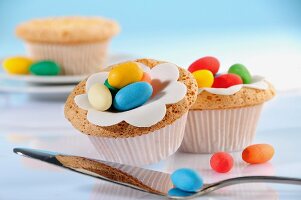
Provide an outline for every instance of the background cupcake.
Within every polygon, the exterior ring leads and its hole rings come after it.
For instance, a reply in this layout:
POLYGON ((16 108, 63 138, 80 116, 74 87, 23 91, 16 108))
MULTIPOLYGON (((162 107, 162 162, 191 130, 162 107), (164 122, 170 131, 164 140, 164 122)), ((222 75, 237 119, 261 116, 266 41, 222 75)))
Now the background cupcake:
POLYGON ((205 57, 193 63, 189 68, 198 82, 199 89, 196 103, 191 108, 188 115, 184 139, 180 149, 185 152, 200 153, 212 153, 222 151, 230 152, 239 151, 251 144, 255 135, 257 123, 260 116, 261 110, 264 103, 272 98, 276 94, 273 86, 262 77, 258 76, 251 76, 248 70, 242 64, 235 64, 229 69, 228 73, 222 74, 217 74, 219 67, 219 63, 217 59, 213 57, 205 57))
POLYGON ((62 73, 68 75, 85 74, 89 74, 100 70, 105 60, 108 44, 111 38, 119 32, 119 25, 114 21, 98 17, 54 17, 56 18, 37 19, 26 22, 18 26, 15 34, 25 41, 28 52, 31 57, 36 60, 52 60, 61 65, 63 70, 62 73))
POLYGON ((96 111, 90 106, 86 96, 92 82, 99 81, 103 84, 108 76, 108 72, 104 72, 90 76, 87 80, 82 81, 73 91, 68 98, 65 107, 65 116, 72 124, 76 128, 88 136, 93 144, 100 154, 100 158, 110 161, 134 165, 144 165, 156 162, 163 159, 172 154, 178 149, 183 139, 188 109, 195 103, 197 92, 197 85, 191 74, 187 71, 173 64, 147 59, 143 59, 134 61, 144 68, 144 72, 148 71, 151 77, 151 84, 154 89, 153 95, 150 100, 140 107, 128 111, 113 113, 109 111, 103 112, 96 111))

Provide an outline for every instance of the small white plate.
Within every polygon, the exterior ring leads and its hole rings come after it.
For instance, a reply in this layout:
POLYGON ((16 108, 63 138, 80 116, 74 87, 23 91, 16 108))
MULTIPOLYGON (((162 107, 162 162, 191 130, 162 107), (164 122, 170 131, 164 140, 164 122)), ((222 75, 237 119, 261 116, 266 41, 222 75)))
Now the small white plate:
POLYGON ((0 93, 21 94, 25 94, 29 96, 30 98, 48 100, 65 100, 70 92, 72 91, 75 86, 76 85, 30 85, 22 82, 18 82, 14 81, 5 80, 0 82, 0 93))
POLYGON ((87 75, 76 75, 74 76, 70 75, 62 76, 64 75, 58 76, 45 76, 25 75, 12 75, 4 73, 0 73, 0 79, 5 79, 13 81, 21 81, 26 83, 35 84, 66 84, 77 83, 87 77, 87 75))
POLYGON ((76 85, 60 85, 42 86, 33 86, 15 85, 9 84, 11 85, 5 84, 4 85, 1 81, 0 88, 0 92, 15 93, 19 93, 38 94, 55 94, 62 93, 62 94, 71 92, 75 86, 76 85))

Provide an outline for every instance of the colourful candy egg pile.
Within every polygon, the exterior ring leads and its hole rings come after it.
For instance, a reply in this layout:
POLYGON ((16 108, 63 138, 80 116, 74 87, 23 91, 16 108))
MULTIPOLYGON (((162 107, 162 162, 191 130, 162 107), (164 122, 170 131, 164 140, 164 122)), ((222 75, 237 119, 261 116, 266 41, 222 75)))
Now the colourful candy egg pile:
POLYGON ((227 74, 217 74, 220 67, 220 63, 217 58, 212 57, 208 56, 199 59, 195 61, 189 66, 188 70, 192 73, 198 84, 198 88, 228 88, 235 85, 244 84, 248 84, 252 83, 252 77, 249 71, 244 65, 240 64, 235 64, 230 67, 227 74))
POLYGON ((61 70, 61 67, 56 63, 52 61, 48 60, 42 60, 35 62, 32 60, 28 58, 24 57, 12 57, 5 59, 3 62, 3 67, 6 72, 10 74, 20 75, 24 75, 31 74, 41 76, 54 76, 60 74, 61 70))
POLYGON ((137 63, 133 62, 126 62, 119 64, 115 65, 110 71, 107 80, 102 84, 97 83, 91 86, 88 92, 88 98, 90 103, 96 110, 103 111, 107 110, 112 108, 118 111, 125 111, 133 109, 142 105, 149 100, 153 93, 153 89, 151 83, 151 79, 150 75, 143 71, 137 63))

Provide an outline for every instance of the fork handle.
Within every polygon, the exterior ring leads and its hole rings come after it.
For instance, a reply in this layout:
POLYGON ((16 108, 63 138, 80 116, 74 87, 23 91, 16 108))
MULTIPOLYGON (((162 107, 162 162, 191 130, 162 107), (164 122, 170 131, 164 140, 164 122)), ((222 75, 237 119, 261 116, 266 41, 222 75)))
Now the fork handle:
POLYGON ((191 199, 211 192, 228 186, 233 185, 247 183, 254 183, 258 182, 267 183, 271 183, 290 184, 301 185, 301 179, 299 178, 282 177, 278 176, 242 176, 244 177, 239 177, 227 179, 225 180, 210 184, 208 184, 197 192, 196 193, 189 196, 173 196, 172 199, 191 199))
POLYGON ((301 179, 299 178, 284 177, 276 176, 246 176, 242 177, 238 177, 225 180, 215 184, 226 186, 227 186, 235 184, 244 183, 262 182, 269 183, 275 183, 288 184, 292 184, 301 185, 301 179))
POLYGON ((246 183, 257 183, 255 182, 271 183, 290 184, 301 185, 301 179, 299 178, 282 177, 278 176, 243 176, 245 177, 240 177, 232 178, 215 183, 214 183, 207 187, 206 192, 210 192, 215 190, 221 188, 232 185, 246 183))

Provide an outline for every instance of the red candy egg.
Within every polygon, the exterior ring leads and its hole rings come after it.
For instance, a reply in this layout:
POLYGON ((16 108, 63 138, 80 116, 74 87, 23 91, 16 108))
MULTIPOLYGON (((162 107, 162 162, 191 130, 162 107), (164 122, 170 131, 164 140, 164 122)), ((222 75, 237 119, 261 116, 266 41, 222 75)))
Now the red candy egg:
POLYGON ((242 84, 243 82, 239 75, 233 74, 224 74, 216 77, 215 76, 214 82, 212 86, 212 88, 227 88, 232 86, 242 84))
POLYGON ((220 65, 219 61, 216 58, 209 56, 198 59, 198 60, 195 61, 189 66, 188 71, 190 71, 192 74, 194 71, 206 69, 207 70, 211 71, 214 75, 218 72, 220 65))
POLYGON ((228 172, 232 169, 233 165, 233 159, 231 155, 225 152, 218 152, 214 154, 213 155, 210 160, 210 164, 212 169, 217 172, 220 173, 224 173, 228 172))

